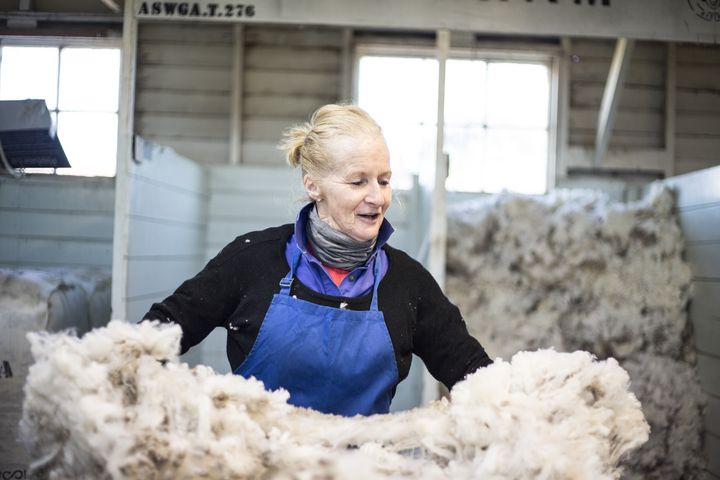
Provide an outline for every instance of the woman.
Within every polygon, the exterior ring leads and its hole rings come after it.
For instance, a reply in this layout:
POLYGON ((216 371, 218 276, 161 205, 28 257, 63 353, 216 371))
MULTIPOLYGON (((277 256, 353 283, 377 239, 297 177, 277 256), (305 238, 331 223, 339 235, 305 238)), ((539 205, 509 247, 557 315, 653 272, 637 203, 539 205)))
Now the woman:
POLYGON ((423 359, 431 373, 449 388, 477 368, 492 363, 479 343, 469 335, 458 309, 449 302, 429 273, 405 253, 386 244, 394 229, 384 217, 391 201, 389 153, 380 128, 367 113, 355 106, 327 105, 315 111, 309 123, 287 131, 282 146, 291 165, 302 169, 304 187, 311 201, 300 212, 294 225, 289 224, 240 236, 223 249, 198 275, 182 284, 176 292, 159 304, 154 304, 144 318, 176 322, 183 328, 182 352, 197 344, 217 326, 228 328, 227 352, 234 373, 262 380, 268 389, 285 388, 290 394, 290 403, 329 413, 345 415, 387 413, 397 384, 408 375, 413 352, 423 359))

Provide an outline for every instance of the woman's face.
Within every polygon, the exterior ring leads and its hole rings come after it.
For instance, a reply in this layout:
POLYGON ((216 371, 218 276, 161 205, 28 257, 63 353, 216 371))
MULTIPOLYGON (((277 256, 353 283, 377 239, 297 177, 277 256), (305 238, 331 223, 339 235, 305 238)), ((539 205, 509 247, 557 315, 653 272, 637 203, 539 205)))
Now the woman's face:
POLYGON ((366 241, 376 237, 391 202, 390 170, 388 149, 382 137, 341 137, 336 139, 328 146, 335 163, 333 170, 321 179, 313 179, 307 174, 304 179, 305 186, 311 198, 316 200, 319 217, 334 228, 357 240, 366 241))

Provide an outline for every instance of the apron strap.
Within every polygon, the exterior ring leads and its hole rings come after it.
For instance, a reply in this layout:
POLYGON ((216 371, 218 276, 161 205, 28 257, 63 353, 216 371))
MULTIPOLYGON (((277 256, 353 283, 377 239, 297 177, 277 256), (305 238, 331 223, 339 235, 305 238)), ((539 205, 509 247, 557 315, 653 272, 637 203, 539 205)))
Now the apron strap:
POLYGON ((374 263, 373 272, 374 278, 372 298, 370 310, 373 311, 378 311, 378 288, 380 281, 380 256, 378 251, 373 261, 374 263))
POLYGON ((280 295, 290 296, 290 290, 297 266, 298 265, 301 253, 299 248, 296 247, 293 252, 292 258, 290 264, 290 269, 286 276, 281 279, 279 283, 280 287, 280 295))

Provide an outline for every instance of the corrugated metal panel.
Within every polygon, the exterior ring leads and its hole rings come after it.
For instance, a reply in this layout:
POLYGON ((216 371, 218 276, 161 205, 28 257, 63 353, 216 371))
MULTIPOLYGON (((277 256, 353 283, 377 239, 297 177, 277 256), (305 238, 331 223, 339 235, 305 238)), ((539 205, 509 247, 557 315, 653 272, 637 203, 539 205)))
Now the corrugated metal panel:
POLYGON ((693 326, 698 352, 698 371, 703 388, 709 396, 709 403, 706 413, 705 424, 708 431, 706 438, 706 449, 709 460, 709 471, 716 476, 720 476, 720 464, 717 459, 720 458, 720 444, 718 440, 720 433, 720 187, 720 167, 716 167, 668 179, 666 183, 675 190, 679 221, 687 240, 687 258, 691 266, 694 279, 693 286, 693 295, 690 306, 690 316, 693 326))
POLYGON ((129 321, 136 321, 147 311, 152 303, 160 300, 182 283, 186 279, 197 273, 202 266, 205 242, 207 202, 205 171, 202 166, 177 154, 173 150, 152 145, 151 153, 138 164, 129 179, 132 183, 129 213, 127 304, 129 321))
MULTIPOLYGON (((638 42, 633 53, 632 60, 620 99, 610 143, 611 148, 630 148, 635 149, 664 148, 664 123, 666 52, 666 45, 655 42, 638 42)), ((614 42, 603 40, 593 40, 573 39, 571 54, 574 60, 570 64, 570 103, 568 140, 570 145, 593 146, 595 142, 597 118, 614 48, 614 42)))
POLYGON ((110 267, 112 263, 112 240, 114 209, 114 179, 38 175, 15 179, 0 176, 0 264, 16 266, 89 266, 110 267))

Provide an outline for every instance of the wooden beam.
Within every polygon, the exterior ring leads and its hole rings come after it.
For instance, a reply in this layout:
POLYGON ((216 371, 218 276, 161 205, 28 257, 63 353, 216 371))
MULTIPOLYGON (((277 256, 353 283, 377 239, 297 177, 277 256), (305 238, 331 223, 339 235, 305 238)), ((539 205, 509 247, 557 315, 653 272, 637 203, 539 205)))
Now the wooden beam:
POLYGON ((113 319, 127 320, 128 253, 129 243, 129 212, 132 189, 132 173, 135 167, 133 150, 135 79, 136 75, 137 55, 138 23, 133 14, 132 3, 128 1, 125 5, 123 29, 121 71, 119 101, 117 157, 116 169, 113 244, 111 304, 113 319))
POLYGON ((231 105, 229 135, 230 146, 229 151, 229 164, 236 165, 242 163, 242 139, 243 95, 244 86, 243 82, 244 64, 244 25, 236 23, 233 27, 233 47, 232 70, 231 93, 231 105))
POLYGON ((601 166, 606 156, 614 122, 614 119, 625 78, 627 74, 634 45, 634 40, 629 40, 625 38, 619 38, 617 41, 600 106, 595 146, 594 166, 598 168, 601 166))
MULTIPOLYGON (((444 151, 444 123, 446 62, 450 46, 450 30, 442 29, 437 31, 436 52, 438 63, 437 127, 436 134, 436 153, 434 186, 432 194, 428 264, 429 270, 441 288, 444 289, 445 280, 447 227, 446 208, 446 196, 445 183, 448 173, 447 157, 444 151)), ((422 403, 426 404, 438 398, 438 383, 425 369, 423 381, 422 403)))

